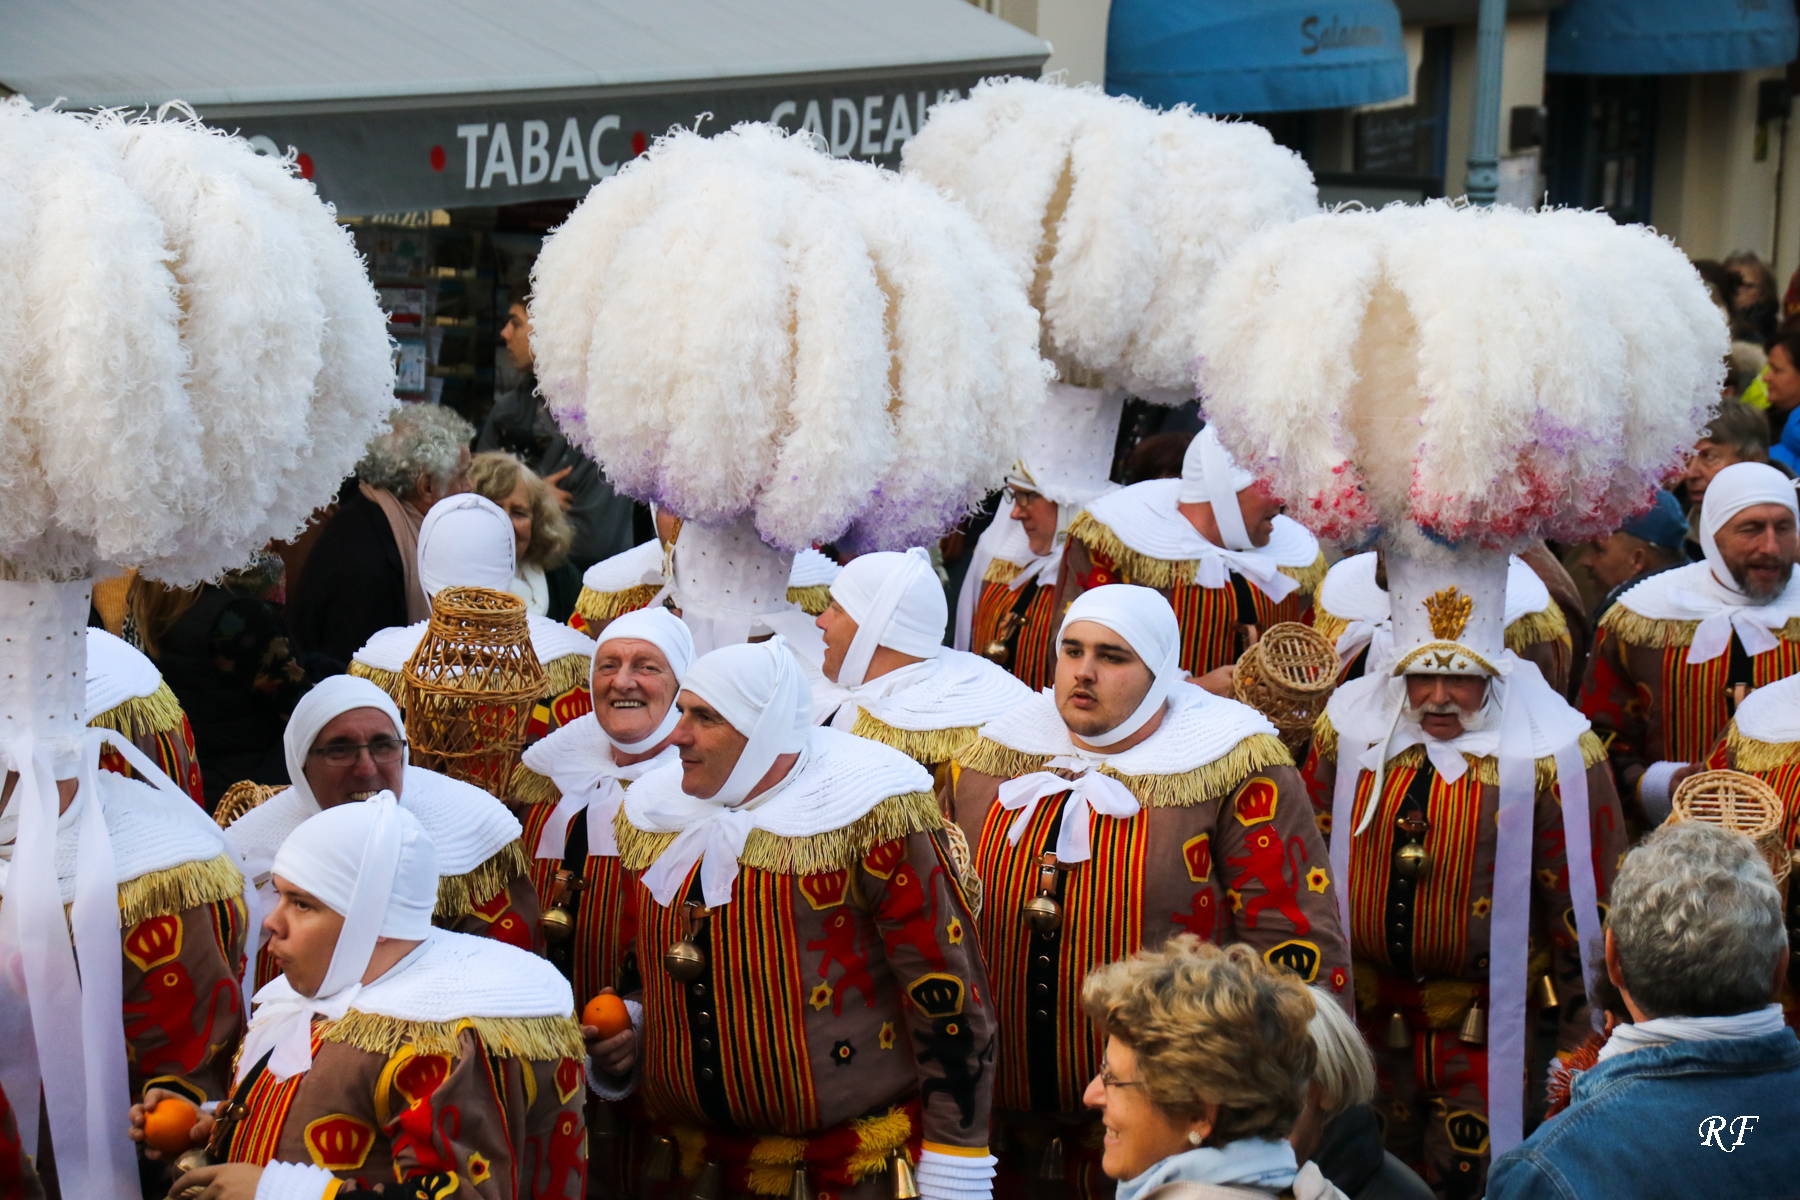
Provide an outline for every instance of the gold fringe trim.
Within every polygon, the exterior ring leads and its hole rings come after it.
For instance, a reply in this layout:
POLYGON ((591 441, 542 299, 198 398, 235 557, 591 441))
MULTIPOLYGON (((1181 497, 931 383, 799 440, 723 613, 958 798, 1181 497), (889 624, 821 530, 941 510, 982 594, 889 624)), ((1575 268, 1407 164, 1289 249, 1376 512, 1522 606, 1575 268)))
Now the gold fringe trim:
MULTIPOLYGON (((1612 631, 1621 641, 1636 645, 1655 648, 1690 646, 1699 622, 1690 620, 1652 619, 1631 611, 1620 604, 1614 604, 1601 619, 1600 627, 1612 631)), ((1776 633, 1783 641, 1800 642, 1800 617, 1795 617, 1776 633)))
POLYGON ((1800 759, 1800 742, 1772 743, 1748 738, 1741 734, 1734 719, 1728 724, 1725 734, 1725 742, 1734 770, 1753 773, 1772 771, 1788 766, 1800 759))
MULTIPOLYGON (((1165 560, 1152 557, 1129 547, 1108 527, 1085 511, 1077 515, 1069 529, 1069 538, 1078 540, 1110 559, 1118 569, 1122 577, 1129 582, 1168 591, 1178 585, 1193 583, 1199 565, 1198 560, 1165 560)), ((1277 570, 1298 582, 1301 592, 1313 595, 1322 583, 1328 568, 1322 550, 1310 565, 1296 567, 1282 566, 1277 570)))
MULTIPOLYGON (((1337 760, 1339 737, 1325 713, 1315 721, 1313 739, 1320 763, 1337 760)), ((1590 730, 1582 734, 1579 742, 1585 768, 1591 768, 1606 758, 1605 743, 1590 730)), ((1465 754, 1465 758, 1483 785, 1498 786, 1498 759, 1493 756, 1478 758, 1465 754)), ((1536 788, 1540 791, 1555 784, 1558 778, 1554 756, 1543 756, 1535 762, 1536 788)), ((1413 745, 1387 761, 1405 767, 1415 767, 1425 761, 1424 746, 1413 745)))
MULTIPOLYGON (((772 873, 797 876, 819 874, 855 866, 873 847, 915 833, 933 833, 943 827, 944 820, 932 792, 915 792, 888 797, 859 819, 839 829, 804 837, 782 837, 757 828, 751 832, 739 861, 744 865, 772 873)), ((622 867, 636 872, 650 867, 678 835, 673 832, 649 832, 630 823, 622 806, 614 822, 622 867)))
POLYGON ((527 872, 530 861, 520 839, 516 838, 487 860, 472 870, 461 875, 440 877, 434 917, 449 920, 458 919, 468 914, 479 904, 491 899, 500 889, 527 872))
POLYGON ((963 750, 973 743, 978 735, 978 727, 972 726, 926 731, 902 730, 881 721, 864 709, 860 709, 851 731, 853 735, 869 739, 895 749, 928 767, 951 761, 963 750))
POLYGON ((823 613, 831 603, 830 584, 817 584, 797 587, 791 586, 787 589, 786 597, 789 602, 795 604, 808 614, 815 617, 823 613))
POLYGON ((1335 646, 1338 639, 1349 626, 1348 620, 1338 617, 1315 604, 1312 628, 1335 646))
MULTIPOLYGON (((1165 775, 1123 775, 1109 765, 1100 767, 1100 772, 1124 783, 1143 804, 1152 807, 1193 807, 1227 794, 1252 773, 1270 767, 1293 765, 1292 757, 1277 736, 1258 733, 1241 740, 1228 754, 1189 771, 1165 775)), ((959 768, 1008 779, 1040 770, 1051 756, 1027 754, 982 737, 956 759, 959 768)))
POLYGON ((597 633, 599 626, 625 613, 646 607, 661 589, 659 584, 641 584, 614 592, 599 592, 583 587, 575 604, 575 611, 581 615, 597 633))
POLYGON ((1009 584, 1020 572, 1023 568, 1019 565, 1006 560, 996 558, 991 560, 984 573, 983 583, 992 583, 1009 584))
MULTIPOLYGON (((543 665, 545 683, 541 698, 552 699, 576 688, 585 688, 589 684, 592 666, 591 659, 579 653, 561 656, 543 665)), ((373 682, 391 697, 396 703, 400 704, 403 673, 374 667, 353 658, 347 674, 373 682)))
POLYGON ((542 804, 553 804, 561 800, 561 792, 553 780, 534 771, 521 762, 515 765, 507 786, 507 799, 516 803, 529 805, 542 804))
POLYGON ((408 1044, 419 1054, 456 1055, 462 1030, 473 1029, 487 1054, 536 1061, 583 1058, 586 1050, 574 1015, 506 1018, 471 1017, 445 1022, 413 1021, 351 1009, 345 1016, 320 1028, 321 1039, 341 1043, 372 1053, 391 1056, 408 1044))
POLYGON ((1519 654, 1530 646, 1555 641, 1572 642, 1571 634, 1560 606, 1553 600, 1547 608, 1538 612, 1525 614, 1507 626, 1504 636, 1505 647, 1519 654))
POLYGON ((90 727, 110 729, 133 741, 160 733, 176 733, 181 727, 184 714, 179 702, 166 682, 159 682, 157 688, 148 697, 132 697, 96 716, 87 723, 90 727))
POLYGON ((242 898, 244 890, 244 878, 229 854, 223 854, 211 859, 196 861, 149 873, 119 884, 118 896, 120 928, 127 929, 153 917, 176 914, 192 907, 242 898))

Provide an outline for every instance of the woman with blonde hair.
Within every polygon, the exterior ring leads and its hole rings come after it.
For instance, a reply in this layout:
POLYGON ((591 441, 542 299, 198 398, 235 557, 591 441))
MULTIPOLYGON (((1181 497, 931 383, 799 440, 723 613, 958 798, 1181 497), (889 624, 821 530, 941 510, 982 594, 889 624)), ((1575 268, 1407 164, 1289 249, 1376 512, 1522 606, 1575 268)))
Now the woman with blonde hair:
POLYGON ((1311 1166, 1302 1174, 1287 1136, 1303 1110, 1318 1061, 1310 1024, 1315 1012, 1313 994, 1295 975, 1266 963, 1247 945, 1221 948, 1186 935, 1091 973, 1082 988, 1083 1009, 1107 1038, 1103 1067, 1083 1096, 1087 1106, 1100 1110, 1105 1131, 1102 1170, 1118 1181, 1117 1200, 1253 1200, 1274 1195, 1310 1200, 1341 1200, 1342 1195, 1311 1166))
POLYGON ((572 612, 581 586, 580 575, 566 558, 574 533, 546 482, 511 453, 492 451, 473 456, 469 476, 472 489, 504 510, 513 522, 516 540, 516 574, 509 591, 523 599, 530 612, 563 623, 572 612))

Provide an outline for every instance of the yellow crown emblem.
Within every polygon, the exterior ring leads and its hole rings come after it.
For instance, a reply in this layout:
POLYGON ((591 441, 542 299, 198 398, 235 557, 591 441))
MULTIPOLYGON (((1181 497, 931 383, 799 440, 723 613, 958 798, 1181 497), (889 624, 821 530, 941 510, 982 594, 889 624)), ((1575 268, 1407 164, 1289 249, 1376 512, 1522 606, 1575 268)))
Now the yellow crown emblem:
POLYGON ((1454 585, 1428 596, 1424 601, 1424 606, 1428 614, 1433 637, 1440 640, 1453 641, 1460 639, 1472 613, 1473 603, 1472 598, 1461 593, 1454 585))

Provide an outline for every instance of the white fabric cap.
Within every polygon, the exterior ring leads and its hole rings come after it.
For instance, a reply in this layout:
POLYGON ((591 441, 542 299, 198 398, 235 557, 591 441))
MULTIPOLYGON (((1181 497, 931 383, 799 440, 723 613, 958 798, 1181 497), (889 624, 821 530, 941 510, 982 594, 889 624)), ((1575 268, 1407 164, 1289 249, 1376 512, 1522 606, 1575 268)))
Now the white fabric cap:
POLYGON ((510 517, 494 503, 474 493, 462 493, 437 502, 425 516, 418 535, 418 570, 421 587, 429 598, 448 586, 475 586, 506 592, 514 576, 516 540, 510 517))
POLYGON ((1181 636, 1178 622, 1167 600, 1156 589, 1135 585, 1109 584, 1084 592, 1069 606, 1057 636, 1078 620, 1100 624, 1123 638, 1153 672, 1152 684, 1136 710, 1125 721, 1102 736, 1083 735, 1083 741, 1098 748, 1113 745, 1133 735, 1161 709, 1173 686, 1186 678, 1180 664, 1181 636))
POLYGON ((879 552, 861 555, 843 568, 830 588, 831 596, 860 627, 846 653, 836 681, 846 688, 862 684, 875 649, 880 645, 917 658, 934 658, 940 649, 948 617, 948 604, 927 550, 915 547, 903 553, 879 552))
MULTIPOLYGON (((655 645, 665 658, 679 688, 695 660, 694 640, 686 624, 663 606, 657 606, 625 613, 609 622, 601 634, 599 645, 616 640, 641 640, 655 645)), ((671 734, 679 720, 679 712, 672 700, 654 730, 644 738, 630 743, 619 742, 600 730, 613 747, 628 754, 642 753, 662 742, 671 734)), ((598 725, 597 717, 589 715, 598 725)))
POLYGON ((1500 665, 1505 649, 1506 604, 1509 574, 1509 556, 1501 552, 1469 548, 1452 551, 1440 548, 1429 558, 1418 558, 1390 546, 1385 552, 1393 635, 1393 674, 1495 675, 1504 673, 1500 665))
POLYGON ((1219 441, 1216 430, 1210 424, 1192 439, 1184 455, 1178 499, 1180 503, 1210 503, 1225 549, 1240 551, 1253 549, 1237 498, 1238 494, 1255 483, 1255 475, 1239 466, 1219 441))
POLYGON ((86 720, 91 720, 128 700, 147 698, 155 694, 163 681, 154 663, 139 650, 103 629, 89 626, 86 630, 86 720))
POLYGON ((400 712, 386 692, 370 681, 359 677, 345 675, 328 677, 308 692, 296 706, 286 726, 283 737, 285 759, 292 788, 296 794, 317 807, 317 801, 304 774, 309 751, 323 727, 340 714, 359 708, 374 708, 386 713, 394 724, 396 736, 404 738, 404 724, 400 712))
POLYGON ((1716 534, 1735 516, 1747 508, 1762 504, 1778 504, 1799 515, 1794 482, 1767 464, 1742 462, 1726 467, 1716 475, 1706 489, 1700 520, 1700 542, 1706 560, 1716 580, 1728 591, 1748 601, 1736 584, 1716 544, 1716 534))
POLYGON ((778 635, 765 642, 722 647, 697 659, 682 686, 707 702, 748 741, 725 784, 711 800, 725 806, 740 804, 781 755, 800 752, 806 745, 811 726, 811 688, 783 638, 778 635))
MULTIPOLYGON (((409 940, 423 939, 430 931, 439 883, 435 847, 417 818, 399 805, 392 793, 385 791, 365 803, 336 806, 307 819, 291 833, 275 856, 273 874, 312 894, 333 911, 348 918, 372 916, 376 936, 409 940), (391 883, 366 895, 358 894, 363 880, 391 878, 391 883), (366 902, 372 906, 367 914, 358 907, 366 902)), ((351 978, 359 980, 367 964, 366 953, 355 971, 351 978)))
POLYGON ((1051 382, 1047 388, 1044 408, 1029 428, 1019 461, 1007 475, 1007 482, 1055 501, 1063 511, 1061 525, 1064 530, 1082 504, 1115 486, 1110 481, 1113 451, 1123 410, 1123 394, 1051 382))

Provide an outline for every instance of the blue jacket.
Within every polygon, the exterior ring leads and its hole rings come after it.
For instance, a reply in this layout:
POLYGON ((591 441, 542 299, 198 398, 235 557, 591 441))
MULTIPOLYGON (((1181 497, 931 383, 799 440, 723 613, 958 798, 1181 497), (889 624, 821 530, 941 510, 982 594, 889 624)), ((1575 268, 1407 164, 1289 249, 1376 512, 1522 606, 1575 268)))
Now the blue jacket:
POLYGON ((1492 1165, 1487 1200, 1696 1197, 1718 1200, 1760 1200, 1800 1193, 1800 1042, 1790 1028, 1764 1037, 1721 1041, 1690 1041, 1629 1051, 1576 1076, 1569 1107, 1492 1165))

